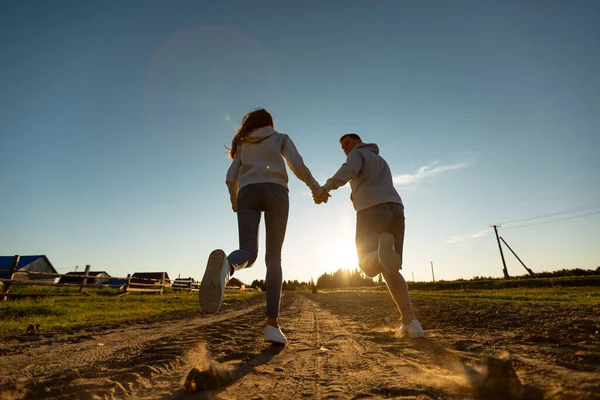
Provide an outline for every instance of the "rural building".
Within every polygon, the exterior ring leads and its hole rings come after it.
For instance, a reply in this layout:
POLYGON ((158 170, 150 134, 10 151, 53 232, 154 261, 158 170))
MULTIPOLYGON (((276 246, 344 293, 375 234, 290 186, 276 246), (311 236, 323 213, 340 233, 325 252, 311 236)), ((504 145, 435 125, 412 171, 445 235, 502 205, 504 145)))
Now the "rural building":
POLYGON ((245 289, 246 285, 240 280, 234 277, 233 277, 227 282, 226 287, 237 288, 241 289, 245 289))
MULTIPOLYGON (((99 285, 108 284, 111 276, 104 271, 89 271, 88 273, 87 284, 92 285, 99 285)), ((83 271, 77 271, 75 272, 69 272, 65 275, 61 276, 58 282, 60 284, 76 284, 80 285, 83 284, 85 272, 83 271)))
POLYGON ((127 282, 127 279, 121 278, 110 278, 108 284, 109 282, 109 288, 114 289, 123 290, 127 282))
POLYGON ((187 278, 182 278, 178 277, 180 278, 175 279, 173 283, 171 284, 171 288, 175 291, 179 290, 190 291, 198 291, 199 289, 199 282, 196 282, 193 277, 192 279, 191 277, 187 278))
POLYGON ((164 287, 169 287, 171 282, 167 272, 136 272, 131 276, 130 287, 138 287, 143 288, 142 284, 143 285, 160 285, 164 287))
MULTIPOLYGON (((58 273, 47 257, 44 255, 35 255, 33 256, 21 256, 13 277, 14 280, 33 280, 50 283, 54 283, 56 276, 58 273)), ((0 256, 0 278, 9 278, 11 267, 13 262, 14 256, 0 256)))

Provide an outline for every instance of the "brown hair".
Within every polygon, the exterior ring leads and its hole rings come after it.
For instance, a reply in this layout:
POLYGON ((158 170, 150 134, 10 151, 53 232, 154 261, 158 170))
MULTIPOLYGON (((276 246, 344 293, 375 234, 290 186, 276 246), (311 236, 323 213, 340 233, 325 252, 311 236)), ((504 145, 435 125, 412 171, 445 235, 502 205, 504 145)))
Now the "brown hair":
POLYGON ((354 133, 347 133, 349 134, 344 134, 339 140, 340 144, 346 137, 350 137, 351 138, 359 141, 362 142, 362 140, 359 135, 358 135, 354 133))
POLYGON ((273 126, 273 120, 271 114, 264 109, 257 109, 246 114, 243 119, 242 123, 232 140, 230 149, 229 150, 229 157, 233 159, 237 151, 238 147, 246 136, 255 130, 267 126, 273 126))

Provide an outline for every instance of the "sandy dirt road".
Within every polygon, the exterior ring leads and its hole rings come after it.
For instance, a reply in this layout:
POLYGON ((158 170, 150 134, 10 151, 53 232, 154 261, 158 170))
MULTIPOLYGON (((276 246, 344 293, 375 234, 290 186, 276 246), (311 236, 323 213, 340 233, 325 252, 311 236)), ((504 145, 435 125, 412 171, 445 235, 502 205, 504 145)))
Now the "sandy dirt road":
POLYGON ((81 331, 71 335, 57 335, 37 341, 0 343, 0 399, 183 399, 214 398, 231 399, 360 398, 461 399, 482 397, 478 389, 486 372, 481 366, 482 356, 509 352, 522 387, 523 398, 542 399, 600 399, 600 314, 597 306, 561 307, 559 313, 550 306, 521 306, 517 303, 495 304, 441 300, 414 300, 415 308, 426 330, 426 338, 414 340, 397 337, 398 313, 389 295, 368 293, 311 294, 286 292, 283 298, 281 324, 290 341, 286 348, 274 347, 262 342, 264 298, 258 297, 247 303, 232 305, 216 315, 200 315, 191 319, 133 324, 129 326, 81 331), (228 382, 218 389, 192 393, 184 392, 182 382, 190 368, 204 363, 207 356, 232 372, 228 382))

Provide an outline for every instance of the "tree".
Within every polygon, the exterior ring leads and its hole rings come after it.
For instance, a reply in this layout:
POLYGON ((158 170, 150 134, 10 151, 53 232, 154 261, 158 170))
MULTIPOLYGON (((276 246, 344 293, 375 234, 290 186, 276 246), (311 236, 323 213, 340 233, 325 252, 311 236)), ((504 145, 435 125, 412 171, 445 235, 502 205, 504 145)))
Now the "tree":
POLYGON ((318 277, 316 285, 319 288, 345 288, 350 287, 373 286, 377 285, 372 278, 367 277, 360 269, 357 268, 351 271, 347 269, 339 269, 332 273, 325 273, 318 277))
POLYGON ((265 280, 255 280, 251 283, 250 287, 264 291, 266 290, 265 280))

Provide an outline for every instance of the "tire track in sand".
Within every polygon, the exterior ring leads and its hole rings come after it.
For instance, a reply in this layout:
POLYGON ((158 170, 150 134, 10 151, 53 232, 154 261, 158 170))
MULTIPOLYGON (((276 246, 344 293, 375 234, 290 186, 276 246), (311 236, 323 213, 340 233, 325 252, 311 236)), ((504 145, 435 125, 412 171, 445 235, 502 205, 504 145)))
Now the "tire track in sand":
MULTIPOLYGON (((429 398, 437 398, 441 395, 452 398, 449 393, 423 383, 415 383, 414 376, 423 374, 422 368, 413 360, 407 360, 383 349, 380 343, 372 342, 369 337, 347 325, 336 316, 306 296, 294 294, 293 303, 287 313, 295 316, 292 322, 282 324, 289 339, 288 345, 277 354, 270 357, 260 354, 238 367, 235 382, 224 389, 205 394, 206 396, 227 399, 334 398, 352 398, 406 396, 429 398)), ((402 347, 402 339, 390 338, 397 346, 402 347)))

